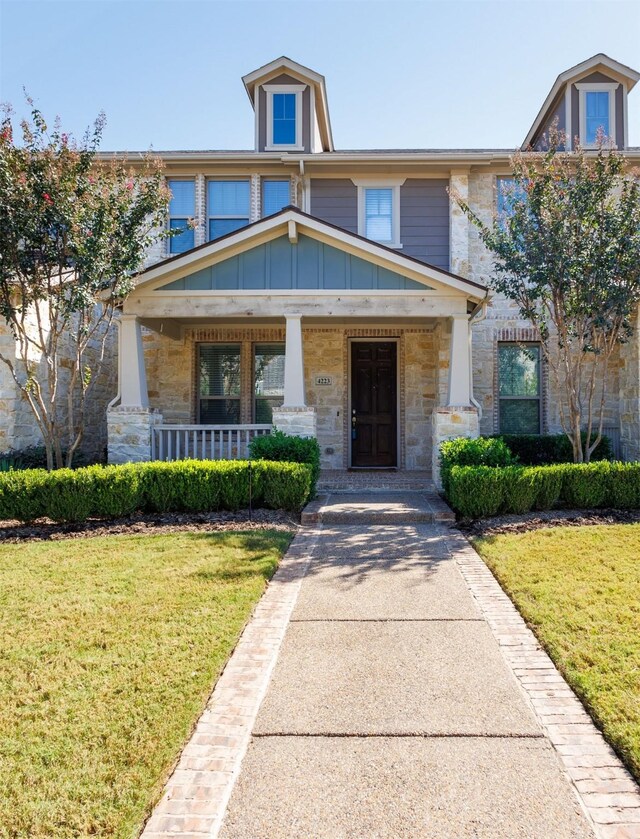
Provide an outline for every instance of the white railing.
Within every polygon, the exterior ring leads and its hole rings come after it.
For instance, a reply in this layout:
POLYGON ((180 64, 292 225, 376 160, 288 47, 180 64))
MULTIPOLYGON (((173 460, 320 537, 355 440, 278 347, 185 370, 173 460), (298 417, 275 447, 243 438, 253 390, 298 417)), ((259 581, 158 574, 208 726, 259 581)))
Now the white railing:
POLYGON ((273 426, 264 424, 228 425, 179 425, 163 424, 152 428, 151 449, 152 460, 171 461, 190 458, 203 460, 246 459, 249 455, 249 443, 254 437, 269 434, 273 426))

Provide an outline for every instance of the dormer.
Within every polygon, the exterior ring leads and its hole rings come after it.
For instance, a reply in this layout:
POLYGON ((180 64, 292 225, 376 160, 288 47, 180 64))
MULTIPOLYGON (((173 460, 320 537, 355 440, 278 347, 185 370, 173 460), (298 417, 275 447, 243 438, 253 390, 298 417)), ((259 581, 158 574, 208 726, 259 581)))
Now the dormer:
POLYGON ((286 57, 281 57, 243 77, 243 81, 255 112, 255 147, 257 152, 312 153, 334 150, 333 144, 324 77, 286 57))
POLYGON ((566 134, 568 150, 574 147, 577 138, 584 148, 594 148, 599 129, 621 150, 628 146, 627 95, 640 78, 640 73, 600 53, 559 75, 523 143, 523 148, 541 149, 544 145, 544 138, 556 118, 559 130, 566 134))

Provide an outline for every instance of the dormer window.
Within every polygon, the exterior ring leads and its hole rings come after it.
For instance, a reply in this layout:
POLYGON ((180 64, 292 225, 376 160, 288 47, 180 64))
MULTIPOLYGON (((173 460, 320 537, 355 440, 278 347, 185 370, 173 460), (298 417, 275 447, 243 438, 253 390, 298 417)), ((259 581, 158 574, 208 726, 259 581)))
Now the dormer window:
POLYGON ((305 85, 268 85, 264 85, 267 99, 267 150, 303 150, 302 129, 302 93, 305 89, 305 85))
POLYGON ((580 100, 580 140, 582 145, 586 147, 596 147, 599 131, 601 131, 606 139, 615 140, 615 90, 619 85, 615 83, 602 83, 598 84, 578 83, 574 86, 579 90, 580 100))

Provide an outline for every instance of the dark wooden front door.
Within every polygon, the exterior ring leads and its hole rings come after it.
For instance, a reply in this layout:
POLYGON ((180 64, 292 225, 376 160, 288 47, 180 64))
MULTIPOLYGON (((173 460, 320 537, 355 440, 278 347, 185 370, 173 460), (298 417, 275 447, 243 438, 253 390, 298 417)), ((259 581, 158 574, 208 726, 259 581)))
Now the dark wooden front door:
POLYGON ((351 407, 352 467, 397 467, 397 347, 395 342, 369 342, 353 341, 351 347, 351 407))

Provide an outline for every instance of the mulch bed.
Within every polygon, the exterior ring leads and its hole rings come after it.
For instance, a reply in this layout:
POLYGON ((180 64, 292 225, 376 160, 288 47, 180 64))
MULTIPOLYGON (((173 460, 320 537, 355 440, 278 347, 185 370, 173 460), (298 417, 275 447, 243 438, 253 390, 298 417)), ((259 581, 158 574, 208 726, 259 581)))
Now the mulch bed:
POLYGON ((524 514, 511 514, 479 520, 458 522, 457 527, 469 536, 486 536, 507 533, 521 533, 542 528, 561 526, 575 526, 640 523, 640 511, 634 510, 627 510, 603 509, 601 510, 555 510, 524 514))
POLYGON ((181 532, 213 532, 275 529, 294 532, 299 526, 299 518, 283 511, 256 509, 250 515, 248 510, 233 512, 217 512, 194 514, 171 513, 161 514, 142 514, 110 521, 92 520, 76 524, 60 524, 44 519, 28 525, 15 521, 0 522, 0 543, 20 543, 26 541, 53 541, 66 539, 117 535, 156 535, 181 532))

